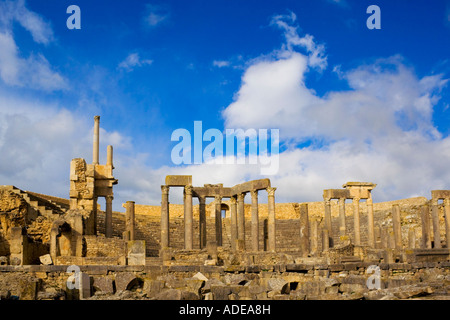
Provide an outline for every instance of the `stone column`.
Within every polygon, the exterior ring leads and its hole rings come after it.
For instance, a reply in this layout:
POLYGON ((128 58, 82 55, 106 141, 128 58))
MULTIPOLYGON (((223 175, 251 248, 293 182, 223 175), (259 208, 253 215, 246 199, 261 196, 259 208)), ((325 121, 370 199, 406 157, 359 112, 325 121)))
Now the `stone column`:
POLYGON ((412 226, 408 231, 408 246, 410 249, 414 249, 415 248, 416 236, 415 230, 412 226))
POLYGON ((402 249, 403 245, 402 244, 401 223, 400 208, 398 204, 396 204, 392 206, 392 217, 394 236, 394 245, 395 249, 402 249))
POLYGON ((252 233, 251 231, 252 241, 252 250, 255 251, 259 251, 259 224, 258 203, 258 191, 256 190, 252 190, 251 193, 251 227, 252 233))
POLYGON ((163 185, 161 187, 162 194, 161 207, 161 245, 162 249, 170 247, 169 246, 169 186, 163 185))
POLYGON ((353 209, 354 229, 354 241, 355 245, 361 245, 360 234, 360 220, 359 203, 360 199, 358 198, 353 198, 353 209))
POLYGON ((382 248, 381 243, 381 232, 380 225, 379 227, 378 225, 374 227, 375 246, 375 248, 380 249, 382 248))
POLYGON ((369 197, 366 201, 368 213, 368 243, 369 247, 374 248, 375 248, 375 241, 374 222, 373 205, 373 201, 371 197, 371 195, 369 192, 369 197))
POLYGON ((237 200, 235 196, 230 197, 230 205, 231 235, 231 247, 234 252, 236 249, 236 241, 238 238, 237 214, 237 200))
POLYGON ((105 221, 105 237, 107 238, 111 238, 112 236, 113 231, 112 220, 112 204, 113 196, 109 195, 105 197, 106 199, 105 221))
POLYGON ((332 233, 331 228, 332 230, 331 215, 331 199, 327 198, 328 199, 324 199, 325 211, 324 225, 324 229, 326 229, 328 230, 328 234, 330 238, 332 237, 332 233))
POLYGON ((316 218, 312 218, 311 225, 311 253, 312 255, 316 255, 318 254, 319 234, 319 230, 318 232, 319 227, 319 223, 317 219, 316 218))
POLYGON ((345 198, 339 198, 338 203, 339 201, 339 212, 340 230, 340 235, 342 236, 346 235, 346 225, 345 206, 345 198))
POLYGON ((98 165, 99 163, 99 130, 100 120, 100 116, 95 116, 94 119, 94 127, 93 146, 93 163, 94 165, 98 165))
POLYGON ((322 228, 322 250, 323 252, 328 250, 329 248, 329 233, 328 229, 324 228, 323 230, 322 228))
POLYGON ((135 202, 133 201, 127 201, 126 204, 126 229, 129 233, 129 240, 132 241, 136 240, 135 235, 135 202))
POLYGON ((300 244, 301 252, 303 257, 307 257, 308 256, 310 251, 309 238, 309 225, 308 208, 308 204, 304 203, 301 204, 296 206, 299 208, 300 224, 300 244))
POLYGON ((204 249, 207 245, 206 218, 206 199, 203 195, 198 197, 199 201, 199 233, 200 249, 204 249))
POLYGON ((186 185, 184 189, 185 198, 184 199, 184 215, 185 237, 185 249, 188 250, 192 250, 193 248, 193 215, 192 192, 192 188, 194 188, 190 185, 186 185))
POLYGON ((238 232, 238 239, 245 243, 245 207, 244 205, 245 193, 239 193, 237 196, 237 212, 238 232))
POLYGON ((439 215, 438 200, 436 199, 432 199, 432 218, 433 226, 434 244, 434 248, 441 248, 441 241, 439 223, 439 215))
POLYGON ((450 200, 449 198, 445 198, 444 201, 444 205, 445 221, 446 239, 447 248, 450 248, 450 200))
POLYGON ((107 161, 106 165, 108 166, 112 166, 113 168, 113 147, 112 145, 108 145, 107 148, 107 161))
POLYGON ((382 226, 380 232, 380 237, 381 247, 382 249, 386 249, 389 248, 389 237, 388 230, 387 226, 382 226))
POLYGON ((268 251, 275 252, 276 250, 276 225, 275 204, 275 195, 276 188, 274 187, 269 187, 266 189, 268 193, 268 251))
POLYGON ((424 204, 421 208, 421 213, 422 233, 422 238, 421 245, 422 249, 431 249, 430 223, 429 210, 429 206, 428 204, 424 204))
POLYGON ((216 236, 216 240, 217 246, 222 246, 222 225, 221 206, 221 196, 216 195, 215 198, 215 218, 216 236))

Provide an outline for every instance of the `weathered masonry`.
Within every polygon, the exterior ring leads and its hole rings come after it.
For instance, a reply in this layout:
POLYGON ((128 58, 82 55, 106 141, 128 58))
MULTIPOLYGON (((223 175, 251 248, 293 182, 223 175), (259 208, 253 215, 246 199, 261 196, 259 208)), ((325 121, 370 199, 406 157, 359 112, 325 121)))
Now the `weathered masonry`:
POLYGON ((166 176, 165 185, 161 186, 162 195, 161 206, 161 242, 162 248, 166 248, 170 247, 169 231, 169 191, 170 187, 184 187, 184 215, 185 237, 185 249, 192 250, 194 241, 193 234, 193 211, 192 198, 197 197, 199 201, 199 237, 200 249, 206 248, 206 212, 205 208, 206 198, 214 198, 215 204, 215 223, 216 245, 222 247, 222 237, 223 233, 222 228, 221 203, 224 198, 229 198, 231 201, 231 244, 233 250, 244 250, 245 225, 244 208, 244 200, 247 193, 251 193, 251 200, 252 208, 251 213, 252 251, 259 251, 259 226, 258 203, 258 191, 262 190, 266 190, 268 194, 269 217, 268 220, 268 251, 275 251, 275 192, 276 188, 271 187, 269 179, 254 180, 230 187, 223 187, 223 184, 206 184, 202 187, 192 187, 192 176, 166 176))

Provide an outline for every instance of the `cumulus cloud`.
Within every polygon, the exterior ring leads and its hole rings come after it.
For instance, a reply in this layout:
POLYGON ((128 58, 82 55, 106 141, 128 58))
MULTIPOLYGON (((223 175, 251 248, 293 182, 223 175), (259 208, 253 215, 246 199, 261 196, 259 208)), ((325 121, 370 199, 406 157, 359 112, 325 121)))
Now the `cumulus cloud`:
POLYGON ((294 52, 295 47, 301 47, 307 50, 308 56, 308 65, 323 71, 327 66, 327 58, 325 54, 325 48, 323 44, 317 44, 314 40, 314 36, 307 34, 301 37, 298 32, 298 25, 294 25, 297 19, 296 15, 291 11, 290 14, 282 15, 277 15, 272 18, 271 24, 274 25, 283 30, 285 39, 286 41, 282 48, 282 51, 294 52))
POLYGON ((153 62, 152 60, 148 59, 141 59, 138 53, 130 53, 123 61, 119 63, 118 67, 119 69, 123 69, 129 72, 133 70, 134 70, 134 68, 152 64, 153 62))
POLYGON ((29 32, 30 32, 34 41, 39 44, 49 44, 53 39, 53 32, 49 24, 43 20, 40 16, 35 13, 28 10, 25 6, 25 1, 7 1, 0 4, 0 77, 4 83, 8 85, 48 91, 58 90, 67 88, 67 80, 54 70, 46 58, 40 53, 35 54, 33 53, 26 57, 22 56, 13 35, 13 22, 16 21, 29 32))
MULTIPOLYGON (((277 175, 270 177, 284 201, 299 201, 320 200, 322 190, 326 188, 340 188, 346 181, 368 181, 377 183, 379 187, 374 192, 374 197, 380 201, 418 195, 429 196, 430 189, 449 188, 450 173, 444 169, 450 158, 449 146, 450 138, 442 136, 433 123, 433 111, 448 81, 441 73, 419 78, 413 68, 406 66, 400 56, 379 59, 374 62, 349 70, 344 70, 340 67, 334 68, 341 80, 347 83, 349 90, 329 92, 319 97, 314 90, 305 84, 306 74, 315 70, 308 67, 316 65, 310 54, 315 51, 321 52, 312 56, 325 59, 321 65, 325 66, 326 57, 322 47, 313 44, 312 37, 298 37, 297 28, 290 25, 296 21, 295 14, 290 16, 275 16, 274 21, 285 33, 286 44, 282 49, 253 60, 242 76, 241 86, 235 96, 234 100, 222 113, 227 128, 274 128, 280 130, 280 139, 288 148, 280 154, 280 169, 277 175), (306 53, 298 52, 300 48, 307 48, 306 53), (307 141, 307 147, 297 147, 307 141)), ((260 178, 255 174, 251 178, 260 178)))

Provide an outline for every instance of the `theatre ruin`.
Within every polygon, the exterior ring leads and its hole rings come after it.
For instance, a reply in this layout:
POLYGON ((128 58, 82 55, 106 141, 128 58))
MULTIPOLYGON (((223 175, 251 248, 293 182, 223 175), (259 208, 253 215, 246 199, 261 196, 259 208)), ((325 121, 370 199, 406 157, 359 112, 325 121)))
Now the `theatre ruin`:
POLYGON ((154 181, 155 188, 161 189, 161 206, 137 204, 132 199, 123 204, 124 212, 113 212, 114 189, 121 182, 113 176, 113 146, 107 146, 105 164, 99 164, 99 140, 100 116, 95 116, 94 122, 93 157, 91 165, 79 157, 70 162, 70 188, 67 199, 22 190, 14 186, 0 186, 0 298, 35 299, 186 299, 190 300, 343 299, 400 299, 450 296, 450 190, 430 190, 430 198, 420 197, 380 203, 374 202, 372 194, 378 185, 370 182, 346 182, 341 189, 324 189, 322 202, 277 203, 270 179, 248 181, 231 186, 220 184, 195 185, 192 175, 167 175, 163 184, 154 181), (183 204, 169 204, 169 192, 175 188, 183 188, 183 204), (105 198, 104 210, 99 203, 99 198, 105 198))

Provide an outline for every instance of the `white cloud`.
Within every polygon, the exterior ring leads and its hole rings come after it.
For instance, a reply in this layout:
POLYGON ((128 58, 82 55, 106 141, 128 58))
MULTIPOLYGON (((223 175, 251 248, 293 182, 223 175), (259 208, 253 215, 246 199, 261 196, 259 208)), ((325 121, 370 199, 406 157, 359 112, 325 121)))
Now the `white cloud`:
POLYGON ((54 37, 53 32, 49 23, 45 21, 42 17, 26 8, 24 0, 19 0, 15 1, 5 1, 0 4, 0 23, 4 26, 2 27, 11 30, 12 28, 12 23, 15 21, 19 22, 21 26, 31 33, 34 41, 38 43, 47 44, 52 41, 54 37))
POLYGON ((214 60, 213 62, 213 66, 220 68, 225 67, 226 67, 230 66, 230 62, 229 61, 221 60, 214 60))
POLYGON ((169 16, 170 16, 169 12, 165 6, 148 4, 146 6, 146 10, 147 12, 144 18, 145 23, 149 26, 151 27, 155 27, 168 20, 169 16))
MULTIPOLYGON (((312 37, 302 37, 303 41, 298 41, 296 29, 283 21, 295 21, 295 14, 291 17, 275 18, 285 32, 287 48, 253 60, 242 76, 241 86, 233 101, 223 112, 226 128, 272 128, 280 130, 280 138, 288 148, 280 154, 280 169, 278 175, 270 177, 273 185, 278 187, 279 200, 290 201, 320 200, 322 190, 326 188, 340 188, 346 181, 370 181, 378 184, 378 188, 374 190, 374 198, 378 201, 388 200, 417 195, 428 196, 432 189, 449 188, 450 173, 445 168, 450 159, 450 138, 442 136, 433 123, 433 109, 448 81, 440 74, 418 78, 412 68, 406 66, 399 55, 384 59, 346 71, 339 67, 333 70, 350 86, 349 90, 330 92, 320 98, 312 88, 306 86, 304 79, 311 66, 311 53, 319 47, 312 45, 312 37), (298 53, 291 44, 304 43, 308 54, 298 53), (310 142, 308 147, 296 147, 297 143, 310 142)), ((259 178, 257 174, 250 174, 250 178, 259 178)))
POLYGON ((123 69, 129 72, 133 70, 134 70, 135 67, 141 67, 146 65, 150 65, 154 62, 153 61, 149 59, 141 59, 138 53, 130 53, 123 61, 119 63, 118 67, 119 69, 123 69))
POLYGON ((297 18, 293 11, 288 15, 277 15, 272 18, 271 24, 276 26, 284 31, 284 35, 286 42, 281 50, 286 50, 290 52, 294 51, 295 47, 301 47, 307 50, 308 56, 308 65, 314 68, 318 68, 320 70, 324 70, 327 66, 327 58, 325 54, 325 48, 322 44, 318 44, 314 41, 314 37, 308 34, 302 37, 299 36, 298 31, 298 25, 291 25, 296 22, 297 18))
POLYGON ((47 59, 41 54, 31 54, 26 58, 22 57, 13 35, 13 31, 12 23, 17 20, 23 28, 30 32, 35 42, 41 44, 47 44, 53 40, 53 32, 49 24, 44 21, 40 16, 35 13, 30 11, 26 8, 23 0, 14 2, 8 1, 0 4, 0 44, 1 49, 0 54, 0 77, 4 83, 8 85, 48 91, 58 90, 67 88, 67 80, 57 72, 53 70, 47 59))

